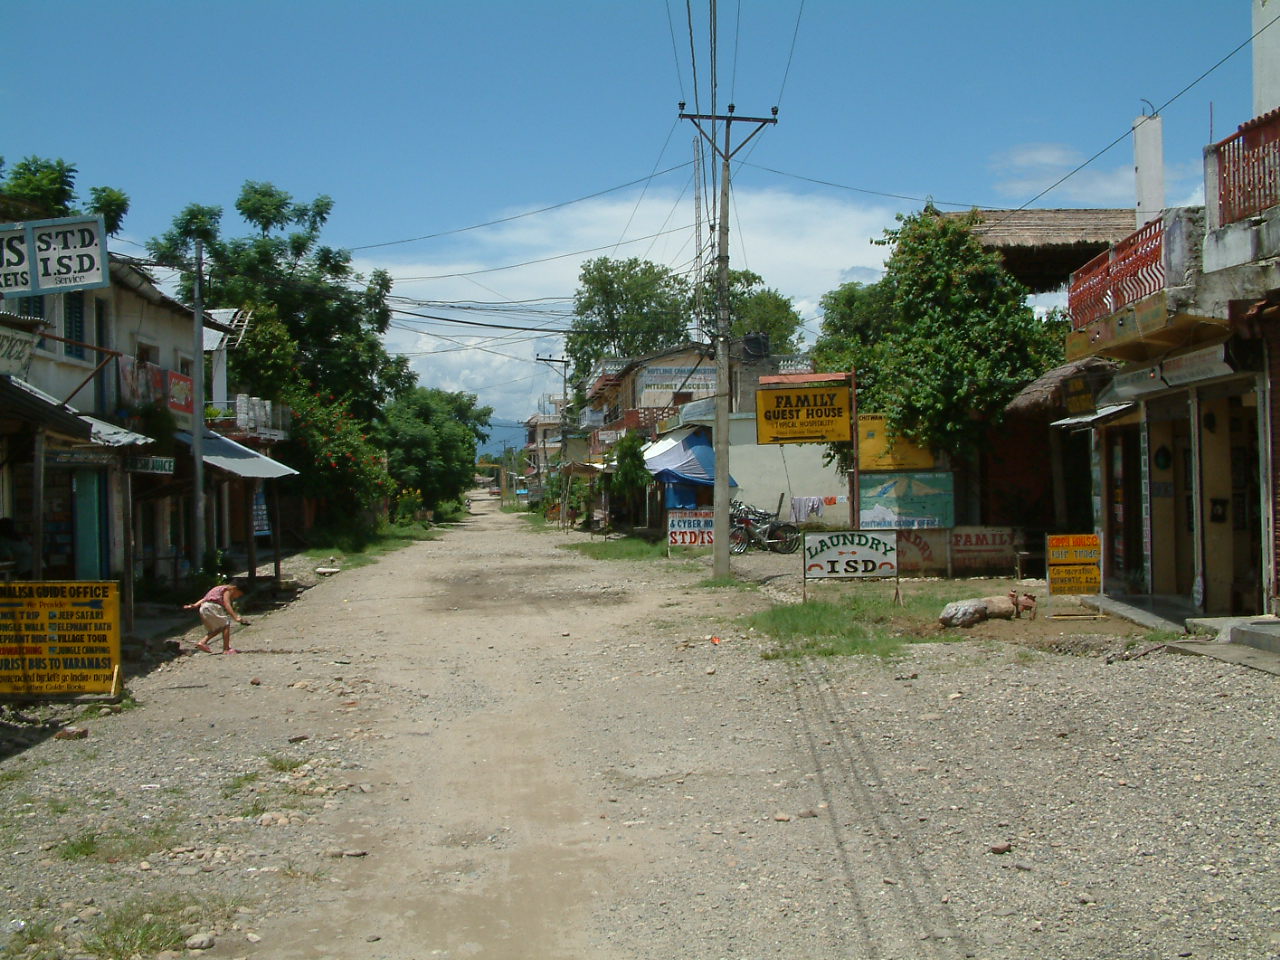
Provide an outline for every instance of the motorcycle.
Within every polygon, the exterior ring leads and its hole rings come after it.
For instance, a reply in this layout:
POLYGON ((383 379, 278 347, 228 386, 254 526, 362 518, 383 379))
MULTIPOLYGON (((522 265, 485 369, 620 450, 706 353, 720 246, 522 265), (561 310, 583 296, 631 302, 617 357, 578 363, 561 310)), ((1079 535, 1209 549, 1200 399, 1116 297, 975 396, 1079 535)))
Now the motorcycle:
POLYGON ((802 539, 801 532, 795 524, 779 521, 776 515, 733 499, 730 512, 731 527, 729 537, 731 554, 741 554, 753 546, 783 554, 789 554, 797 551, 802 539))

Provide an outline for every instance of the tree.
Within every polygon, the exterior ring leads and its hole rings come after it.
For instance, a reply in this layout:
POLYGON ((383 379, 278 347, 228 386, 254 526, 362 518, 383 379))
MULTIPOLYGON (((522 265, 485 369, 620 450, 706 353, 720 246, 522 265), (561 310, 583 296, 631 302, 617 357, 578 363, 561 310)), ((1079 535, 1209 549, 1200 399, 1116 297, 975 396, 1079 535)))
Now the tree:
MULTIPOLYGON (((791 353, 798 348, 797 337, 802 319, 790 300, 774 289, 765 287, 763 278, 750 270, 729 270, 730 336, 736 340, 753 333, 765 333, 769 338, 771 351, 775 353, 791 353)), ((718 284, 714 276, 704 280, 700 305, 691 305, 691 311, 701 315, 702 328, 714 330, 718 320, 718 284)))
POLYGON ((608 477, 610 493, 620 502, 622 515, 632 520, 635 515, 635 503, 654 479, 645 466, 643 453, 644 437, 638 433, 627 433, 614 445, 615 469, 608 477))
POLYGON ((970 453, 1020 387, 1062 361, 1064 342, 1060 323, 1041 321, 1026 303, 1026 290, 1004 270, 996 254, 984 250, 971 231, 975 218, 944 218, 930 205, 919 213, 898 218, 900 226, 886 232, 883 242, 893 247, 882 282, 868 287, 846 285, 824 297, 824 307, 836 309, 825 323, 816 353, 828 362, 847 357, 859 371, 859 408, 884 414, 890 434, 904 436, 923 446, 964 457, 970 453))
MULTIPOLYGON (((118 232, 129 209, 129 198, 123 191, 109 187, 91 187, 89 202, 81 211, 76 191, 77 167, 60 159, 54 160, 31 156, 18 162, 0 184, 0 221, 18 221, 78 216, 85 212, 103 217, 107 232, 112 235, 118 232)), ((0 175, 4 170, 4 160, 0 157, 0 175)))
POLYGON ((487 440, 492 408, 476 406, 476 395, 418 387, 388 404, 378 434, 381 445, 387 452, 388 470, 400 491, 411 491, 424 507, 434 509, 444 502, 458 499, 472 486, 475 470, 477 445, 487 440))
POLYGON ((585 379, 600 358, 641 356, 680 344, 687 339, 689 322, 689 292, 685 281, 662 266, 635 258, 620 260, 601 257, 586 262, 580 272, 579 287, 575 295, 575 318, 565 343, 565 351, 572 363, 571 377, 576 383, 585 379))
MULTIPOLYGON (((193 291, 194 240, 203 240, 209 276, 203 295, 206 307, 252 308, 269 312, 283 326, 297 369, 291 382, 343 401, 354 415, 369 423, 379 418, 382 405, 415 385, 406 358, 389 356, 381 340, 392 316, 387 301, 392 281, 384 271, 373 271, 367 280, 352 270, 350 253, 320 244, 320 233, 333 207, 327 195, 303 204, 270 183, 245 181, 235 209, 256 232, 251 236, 227 239, 221 235, 222 207, 191 204, 175 217, 171 229, 148 243, 148 249, 159 262, 182 268, 181 293, 189 301, 193 291)), ((251 381, 245 384, 260 395, 286 400, 274 378, 261 384, 251 381)), ((239 369, 233 356, 233 372, 250 375, 250 368, 239 369)))

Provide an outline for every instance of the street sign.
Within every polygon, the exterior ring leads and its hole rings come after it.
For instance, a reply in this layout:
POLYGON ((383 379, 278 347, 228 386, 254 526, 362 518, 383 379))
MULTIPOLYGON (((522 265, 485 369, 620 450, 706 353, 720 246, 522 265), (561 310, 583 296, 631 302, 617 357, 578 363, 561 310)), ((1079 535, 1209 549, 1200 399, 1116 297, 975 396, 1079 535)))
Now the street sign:
POLYGON ((136 456, 125 458, 125 469, 132 473, 159 474, 173 474, 175 470, 175 458, 167 457, 148 457, 136 456))
POLYGON ((714 546, 714 511, 710 509, 700 510, 673 510, 668 510, 668 547, 679 546, 714 546))
POLYGON ((121 681, 120 619, 119 584, 108 581, 44 581, 0 583, 0 695, 34 696, 118 692, 121 681))
POLYGON ((771 388, 756 391, 757 444, 767 444, 852 441, 852 393, 848 385, 828 385, 793 388, 771 388))
POLYGON ((842 531, 804 534, 804 556, 803 579, 897 578, 897 531, 842 531))
POLYGON ((101 216, 80 216, 0 225, 0 293, 7 297, 40 295, 106 287, 110 285, 106 230, 101 216))
POLYGON ((1100 539, 1097 534, 1047 535, 1045 553, 1049 594, 1066 595, 1096 594, 1101 592, 1101 556, 1100 539))

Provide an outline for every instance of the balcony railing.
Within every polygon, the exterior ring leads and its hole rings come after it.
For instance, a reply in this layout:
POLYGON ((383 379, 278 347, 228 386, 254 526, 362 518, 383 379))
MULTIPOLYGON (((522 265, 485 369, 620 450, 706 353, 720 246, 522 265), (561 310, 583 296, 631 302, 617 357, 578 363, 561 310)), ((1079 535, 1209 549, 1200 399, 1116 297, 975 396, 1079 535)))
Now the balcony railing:
POLYGON ((1074 329, 1079 330, 1094 321, 1115 314, 1123 308, 1163 289, 1165 282, 1163 251, 1164 219, 1155 219, 1072 274, 1068 295, 1068 307, 1074 329))
POLYGON ((1280 110, 1275 110, 1242 125, 1235 134, 1208 148, 1209 163, 1216 161, 1218 199, 1217 204, 1218 226, 1225 226, 1258 214, 1280 202, 1280 110))

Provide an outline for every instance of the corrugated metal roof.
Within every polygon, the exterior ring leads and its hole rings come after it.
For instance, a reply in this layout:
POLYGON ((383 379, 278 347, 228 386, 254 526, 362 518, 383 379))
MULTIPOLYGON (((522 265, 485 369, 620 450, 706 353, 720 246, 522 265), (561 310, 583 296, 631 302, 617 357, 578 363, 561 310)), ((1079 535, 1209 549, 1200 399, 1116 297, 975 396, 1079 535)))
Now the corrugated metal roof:
MULTIPOLYGON (((206 464, 242 477, 268 479, 298 474, 296 470, 212 431, 206 431, 202 439, 202 458, 206 464)), ((178 431, 174 437, 189 446, 192 442, 192 434, 178 431)))
POLYGON ((117 447, 139 445, 154 442, 154 438, 134 432, 122 427, 102 421, 90 416, 81 414, 80 419, 88 423, 91 428, 91 439, 94 444, 105 446, 117 447))
POLYGON ((60 434, 79 440, 89 440, 91 436, 91 426, 79 418, 76 411, 18 377, 10 375, 0 375, 0 409, 20 419, 37 423, 60 434))

